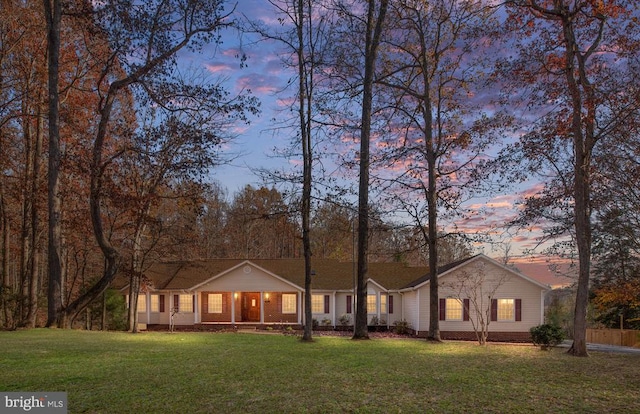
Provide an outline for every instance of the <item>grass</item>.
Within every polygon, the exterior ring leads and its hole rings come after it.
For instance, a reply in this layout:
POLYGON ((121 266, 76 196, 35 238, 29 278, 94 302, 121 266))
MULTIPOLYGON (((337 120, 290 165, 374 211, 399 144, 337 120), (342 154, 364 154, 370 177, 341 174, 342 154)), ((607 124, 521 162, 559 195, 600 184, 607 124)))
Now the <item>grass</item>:
POLYGON ((440 344, 404 339, 382 339, 356 342, 344 337, 319 337, 312 343, 302 343, 293 336, 220 333, 147 333, 137 334, 37 329, 13 332, 0 332, 0 391, 63 391, 68 393, 69 413, 107 413, 320 412, 387 413, 404 412, 487 412, 504 413, 533 412, 640 412, 640 356, 593 352, 590 358, 571 357, 559 348, 545 353, 532 346, 491 344, 484 348, 472 343, 451 342, 440 344))

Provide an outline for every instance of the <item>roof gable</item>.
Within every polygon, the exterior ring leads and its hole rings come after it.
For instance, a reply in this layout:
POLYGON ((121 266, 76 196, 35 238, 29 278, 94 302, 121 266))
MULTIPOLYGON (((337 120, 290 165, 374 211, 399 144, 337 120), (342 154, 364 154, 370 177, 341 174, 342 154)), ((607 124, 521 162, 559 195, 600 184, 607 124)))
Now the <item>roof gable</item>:
MULTIPOLYGON (((516 269, 510 268, 483 254, 479 254, 443 266, 438 269, 438 279, 472 263, 481 260, 486 261, 506 271, 531 283, 544 290, 548 290, 551 288, 525 275, 516 269)), ((420 278, 413 281, 405 286, 402 290, 414 290, 422 287, 429 283, 430 278, 428 273, 420 278)))
POLYGON ((236 265, 202 282, 197 284, 190 289, 195 290, 216 280, 229 276, 237 270, 242 269, 242 273, 249 274, 255 269, 272 278, 284 283, 289 286, 297 290, 303 290, 303 288, 293 282, 257 265, 249 260, 245 260, 236 265))

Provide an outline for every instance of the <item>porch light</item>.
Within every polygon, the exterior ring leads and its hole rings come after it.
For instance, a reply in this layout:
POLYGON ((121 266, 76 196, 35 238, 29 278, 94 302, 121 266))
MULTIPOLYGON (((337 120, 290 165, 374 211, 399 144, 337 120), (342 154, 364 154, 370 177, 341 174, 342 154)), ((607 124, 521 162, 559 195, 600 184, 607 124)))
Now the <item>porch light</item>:
POLYGON ((238 299, 238 294, 236 291, 234 294, 234 299, 238 299))
POLYGON ((270 297, 269 293, 265 293, 265 298, 264 302, 266 303, 270 303, 270 297))

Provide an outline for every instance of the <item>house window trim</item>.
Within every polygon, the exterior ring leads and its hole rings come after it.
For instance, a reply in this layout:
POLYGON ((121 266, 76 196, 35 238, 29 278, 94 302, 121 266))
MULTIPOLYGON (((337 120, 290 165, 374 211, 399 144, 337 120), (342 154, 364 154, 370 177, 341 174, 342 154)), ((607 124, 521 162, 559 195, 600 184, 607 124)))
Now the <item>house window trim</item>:
POLYGON ((385 315, 389 314, 389 308, 388 301, 389 295, 384 293, 381 293, 379 299, 380 305, 380 313, 381 315, 385 315))
POLYGON ((193 295, 194 294, 174 294, 174 305, 173 303, 174 310, 178 313, 195 313, 195 299, 193 295), (191 306, 189 310, 185 310, 181 309, 183 306, 184 301, 180 298, 183 296, 185 297, 189 296, 191 299, 191 306))
POLYGON ((522 322, 522 299, 518 298, 493 298, 491 304, 491 321, 494 322, 507 323, 522 322), (500 302, 505 300, 509 300, 513 301, 512 310, 513 318, 508 319, 500 318, 500 314, 499 310, 500 306, 500 302))
POLYGON ((439 307, 438 311, 439 315, 438 317, 439 321, 464 322, 470 321, 470 299, 466 298, 459 301, 462 303, 462 319, 446 319, 446 313, 447 309, 446 303, 447 299, 460 299, 458 298, 439 298, 439 307))
POLYGON ((297 294, 293 293, 284 293, 281 295, 282 299, 281 314, 297 314, 297 294), (285 305, 289 306, 285 309, 285 305))
POLYGON ((376 294, 367 294, 366 302, 367 304, 367 314, 372 315, 377 315, 378 309, 378 295, 376 294), (373 298, 373 304, 371 303, 370 298, 373 298), (370 310, 372 306, 373 310, 370 310))
POLYGON ((212 314, 222 314, 224 311, 224 299, 222 293, 207 293, 207 313, 212 314), (219 304, 217 300, 213 298, 219 298, 219 304))
POLYGON ((149 304, 151 313, 160 313, 161 311, 161 303, 160 305, 161 299, 160 300, 161 296, 160 294, 151 294, 149 304))
POLYGON ((330 314, 329 305, 329 295, 321 294, 313 294, 311 299, 312 303, 312 314, 330 314))
POLYGON ((445 321, 460 322, 464 320, 464 302, 457 298, 445 298, 445 321), (454 302, 456 305, 456 309, 452 309, 454 302), (456 317, 451 316, 455 311, 456 317), (457 317, 458 311, 459 313, 459 317, 457 317))
POLYGON ((143 313, 147 312, 147 299, 145 294, 140 294, 138 295, 137 304, 137 312, 139 313, 143 313))

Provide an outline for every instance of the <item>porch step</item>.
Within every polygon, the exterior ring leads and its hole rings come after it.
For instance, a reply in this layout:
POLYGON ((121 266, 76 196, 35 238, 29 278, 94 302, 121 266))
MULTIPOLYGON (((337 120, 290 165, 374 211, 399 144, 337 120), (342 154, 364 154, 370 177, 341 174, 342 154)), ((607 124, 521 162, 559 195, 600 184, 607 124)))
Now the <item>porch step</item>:
POLYGON ((243 328, 239 328, 235 331, 238 333, 254 333, 258 331, 257 327, 241 327, 243 328))

